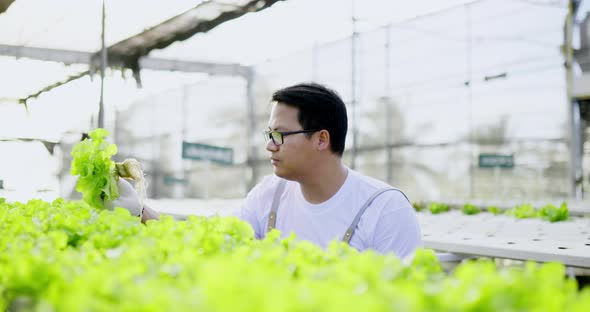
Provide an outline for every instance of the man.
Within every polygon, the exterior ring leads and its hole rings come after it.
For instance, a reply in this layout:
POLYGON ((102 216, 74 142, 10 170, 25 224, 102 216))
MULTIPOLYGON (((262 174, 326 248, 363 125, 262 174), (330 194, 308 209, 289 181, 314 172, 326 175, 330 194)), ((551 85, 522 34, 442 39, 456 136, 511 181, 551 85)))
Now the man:
MULTIPOLYGON (((343 240, 359 251, 371 249, 381 253, 393 252, 401 258, 411 255, 415 249, 421 245, 421 235, 415 213, 409 201, 402 192, 384 183, 347 168, 342 162, 348 123, 345 104, 335 92, 321 85, 313 83, 302 83, 276 91, 272 97, 273 104, 268 125, 265 135, 270 161, 274 169, 274 175, 266 177, 249 192, 237 216, 251 224, 257 238, 263 238, 268 230, 279 229, 284 237, 294 232, 299 239, 307 240, 325 248, 333 239, 343 240)), ((157 218, 157 214, 146 206, 142 220, 157 218)), ((130 189, 129 185, 120 185, 124 189, 130 189)))

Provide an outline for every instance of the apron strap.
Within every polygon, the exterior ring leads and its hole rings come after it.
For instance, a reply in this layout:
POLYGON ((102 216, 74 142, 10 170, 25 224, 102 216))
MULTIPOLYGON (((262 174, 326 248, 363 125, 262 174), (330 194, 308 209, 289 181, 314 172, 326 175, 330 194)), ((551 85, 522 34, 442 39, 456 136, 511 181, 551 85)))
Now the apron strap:
POLYGON ((385 192, 390 191, 398 191, 409 201, 407 197, 403 192, 398 189, 389 187, 391 188, 383 188, 376 191, 365 203, 359 211, 354 219, 351 224, 346 231, 343 236, 342 241, 349 244, 351 239, 360 220, 364 212, 373 201, 376 197, 385 192))
POLYGON ((276 227, 276 221, 278 208, 279 206, 280 198, 283 192, 286 182, 284 179, 280 179, 276 191, 275 191, 268 220, 267 231, 268 232, 269 232, 276 227))
MULTIPOLYGON (((383 188, 376 191, 365 203, 359 211, 343 236, 342 241, 349 244, 351 239, 360 220, 364 212, 373 201, 377 197, 383 193, 389 191, 398 191, 409 201, 407 197, 403 192, 398 189, 394 188, 383 188)), ((275 191, 268 220, 267 228, 267 232, 270 232, 271 230, 276 228, 277 211, 278 211, 281 196, 285 187, 286 181, 281 178, 275 191)))

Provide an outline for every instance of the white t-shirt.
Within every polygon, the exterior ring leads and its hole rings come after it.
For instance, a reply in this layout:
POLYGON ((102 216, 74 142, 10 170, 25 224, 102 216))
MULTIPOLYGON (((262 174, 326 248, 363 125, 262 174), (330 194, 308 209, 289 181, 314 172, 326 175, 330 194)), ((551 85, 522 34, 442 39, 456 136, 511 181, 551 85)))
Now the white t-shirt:
MULTIPOLYGON (((293 231, 299 239, 311 241, 325 249, 332 240, 341 240, 346 231, 359 211, 368 199, 378 190, 389 186, 381 181, 362 175, 354 170, 348 169, 348 175, 343 185, 335 195, 321 204, 310 204, 303 196, 298 182, 286 181, 277 213, 276 228, 281 231, 282 237, 287 237, 293 231)), ((349 244, 359 251, 371 249, 381 253, 393 252, 400 258, 406 257, 422 244, 419 225, 413 207, 400 191, 389 191, 380 194, 364 212, 349 244)), ((274 194, 281 179, 274 175, 266 177, 250 191, 236 216, 250 223, 255 231, 256 238, 264 239, 274 194)))

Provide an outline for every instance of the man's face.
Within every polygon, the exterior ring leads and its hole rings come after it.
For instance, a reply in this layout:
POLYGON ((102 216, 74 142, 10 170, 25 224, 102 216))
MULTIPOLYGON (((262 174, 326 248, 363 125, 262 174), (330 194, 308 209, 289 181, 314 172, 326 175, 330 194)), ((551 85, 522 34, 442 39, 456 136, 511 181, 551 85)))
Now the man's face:
MULTIPOLYGON (((290 180, 298 180, 308 173, 313 165, 313 139, 308 137, 303 133, 284 136, 282 145, 277 145, 271 140, 267 141, 266 148, 270 153, 271 163, 277 176, 290 180)), ((298 120, 299 109, 281 103, 277 103, 273 105, 268 124, 269 130, 284 131, 298 131, 303 129, 298 120)))

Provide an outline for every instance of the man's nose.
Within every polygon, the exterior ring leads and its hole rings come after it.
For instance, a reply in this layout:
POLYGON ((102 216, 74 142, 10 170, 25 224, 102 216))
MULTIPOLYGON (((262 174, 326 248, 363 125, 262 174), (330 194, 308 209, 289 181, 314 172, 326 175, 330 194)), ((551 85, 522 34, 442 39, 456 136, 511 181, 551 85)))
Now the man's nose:
POLYGON ((279 146, 275 144, 273 140, 271 139, 269 139, 266 143, 266 149, 267 151, 271 151, 273 152, 278 150, 279 148, 279 146))

